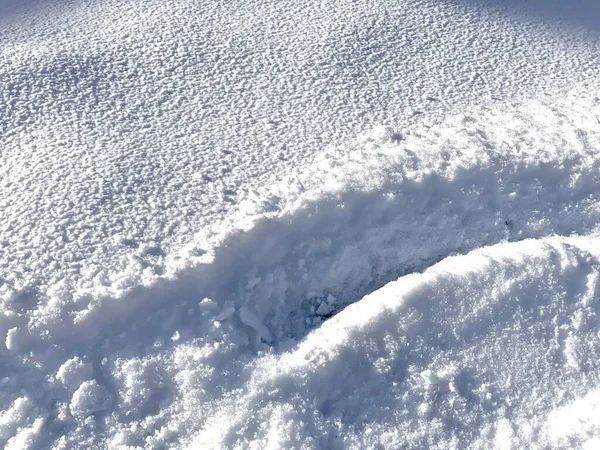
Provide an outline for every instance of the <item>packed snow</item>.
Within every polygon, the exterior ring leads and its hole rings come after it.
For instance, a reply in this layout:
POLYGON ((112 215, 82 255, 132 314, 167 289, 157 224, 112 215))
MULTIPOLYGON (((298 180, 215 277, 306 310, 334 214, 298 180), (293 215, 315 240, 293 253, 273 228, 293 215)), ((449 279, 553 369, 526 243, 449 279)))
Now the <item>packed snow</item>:
POLYGON ((8 449, 263 448, 343 449, 384 448, 596 448, 600 443, 600 113, 600 7, 593 1, 466 0, 209 2, 138 0, 0 0, 0 342, 0 446, 8 449))

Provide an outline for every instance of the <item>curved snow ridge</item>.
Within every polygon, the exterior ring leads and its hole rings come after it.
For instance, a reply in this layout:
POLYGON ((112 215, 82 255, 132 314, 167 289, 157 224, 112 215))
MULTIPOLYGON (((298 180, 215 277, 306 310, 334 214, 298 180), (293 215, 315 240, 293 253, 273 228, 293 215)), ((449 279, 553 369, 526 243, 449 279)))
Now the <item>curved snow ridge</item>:
POLYGON ((59 338, 111 324, 112 318, 127 317, 141 305, 183 309, 206 296, 244 323, 253 322, 253 340, 260 349, 261 342, 271 344, 301 337, 328 316, 402 274, 423 269, 446 256, 502 241, 546 236, 590 233, 600 222, 600 121, 600 104, 597 99, 573 99, 547 104, 536 102, 515 108, 509 113, 487 111, 451 118, 444 125, 405 137, 382 128, 325 153, 310 167, 291 175, 283 183, 245 201, 238 216, 213 226, 178 255, 170 255, 166 276, 172 278, 116 296, 100 284, 77 298, 58 290, 47 304, 42 304, 29 317, 28 328, 36 335, 59 338))
POLYGON ((223 308, 227 301, 237 312, 244 305, 266 326, 254 339, 271 343, 302 336, 328 315, 406 272, 421 270, 451 253, 464 252, 497 242, 558 234, 588 233, 599 224, 600 111, 598 99, 575 95, 565 100, 512 106, 507 112, 484 111, 452 118, 442 125, 405 136, 382 128, 368 133, 347 144, 327 150, 313 165, 288 177, 279 186, 251 195, 242 205, 240 215, 210 227, 178 255, 169 255, 164 282, 150 276, 148 289, 140 285, 124 293, 108 288, 100 278, 92 288, 73 293, 69 285, 58 284, 48 292, 49 301, 29 306, 36 296, 23 295, 6 283, 2 287, 4 302, 9 306, 18 302, 23 312, 6 316, 1 324, 4 330, 25 326, 33 337, 57 338, 90 333, 120 317, 128 318, 141 305, 157 304, 168 309, 209 296, 223 308), (165 298, 177 298, 177 302, 165 302, 165 298))
POLYGON ((446 258, 423 273, 407 275, 366 296, 315 330, 296 348, 281 355, 269 355, 254 362, 246 384, 218 405, 189 448, 545 448, 563 445, 578 446, 599 435, 597 420, 582 411, 577 412, 581 421, 588 424, 585 434, 567 422, 561 429, 553 426, 576 397, 592 392, 586 401, 593 406, 587 413, 597 411, 596 389, 600 388, 600 329, 598 318, 600 311, 600 240, 599 236, 564 238, 556 237, 499 244, 460 256, 446 258))
POLYGON ((164 273, 165 257, 190 240, 196 232, 229 216, 246 190, 272 183, 294 166, 306 166, 326 143, 342 142, 377 124, 410 126, 433 122, 474 105, 545 92, 567 91, 573 83, 589 82, 594 87, 600 58, 595 40, 567 28, 556 28, 511 12, 456 1, 418 0, 357 2, 350 0, 268 0, 260 2, 207 0, 89 1, 61 0, 17 1, 3 0, 0 5, 0 248, 0 276, 32 303, 44 302, 47 289, 69 292, 100 290, 114 297, 140 284, 147 285, 164 273))
MULTIPOLYGON (((554 235, 591 234, 600 222, 600 126, 597 99, 575 96, 568 99, 517 105, 500 112, 483 110, 449 119, 445 124, 405 136, 381 129, 325 153, 313 165, 283 181, 281 185, 248 198, 237 218, 238 230, 230 232, 233 223, 215 225, 170 262, 164 279, 115 297, 100 285, 79 298, 66 288, 54 290, 46 304, 30 305, 2 286, 6 313, 0 322, 6 337, 0 363, 18 375, 4 380, 0 406, 8 414, 0 443, 26 438, 40 446, 101 448, 184 446, 197 431, 199 440, 235 445, 231 430, 223 429, 214 438, 204 432, 214 414, 240 409, 240 435, 263 442, 261 432, 233 401, 253 396, 252 386, 263 392, 258 375, 265 353, 277 360, 335 313, 404 274, 421 271, 452 254, 467 253, 482 246, 554 235), (248 436, 243 430, 257 430, 248 436)), ((316 416, 315 422, 290 421, 289 433, 328 448, 330 424, 316 416)), ((356 422, 348 446, 371 433, 374 439, 394 438, 394 431, 363 428, 356 422)), ((341 403, 351 393, 333 390, 321 413, 336 413, 336 395, 341 403)), ((286 397, 277 419, 286 424, 294 402, 286 397)), ((446 439, 452 416, 446 416, 437 437, 446 439)), ((336 417, 351 424, 363 403, 358 408, 336 417)), ((361 315, 365 321, 380 320, 378 309, 361 315)), ((410 439, 421 443, 418 426, 410 439)), ((346 351, 332 340, 332 348, 346 351)), ((416 336, 426 328, 416 327, 416 336)), ((363 364, 378 365, 377 359, 363 364)))

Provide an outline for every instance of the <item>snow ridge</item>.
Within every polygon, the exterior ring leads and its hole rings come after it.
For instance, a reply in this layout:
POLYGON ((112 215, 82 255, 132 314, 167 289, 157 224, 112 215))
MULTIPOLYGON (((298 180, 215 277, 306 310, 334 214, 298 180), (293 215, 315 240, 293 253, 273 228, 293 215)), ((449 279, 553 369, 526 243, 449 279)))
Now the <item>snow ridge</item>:
POLYGON ((409 275, 391 283, 348 308, 307 337, 296 349, 282 355, 270 355, 255 361, 249 382, 219 405, 217 414, 210 416, 189 448, 364 448, 491 448, 543 448, 575 442, 568 439, 579 437, 583 443, 600 432, 596 421, 587 426, 587 436, 575 427, 550 428, 562 413, 547 413, 599 384, 600 337, 598 332, 600 253, 588 250, 598 248, 599 238, 553 238, 498 245, 447 259, 420 274, 409 275))
POLYGON ((500 448, 594 446, 600 436, 597 417, 599 180, 598 7, 596 0, 401 0, 256 0, 0 0, 0 423, 0 447, 9 449, 258 448, 500 448))
MULTIPOLYGON (((567 99, 516 105, 504 113, 482 110, 452 118, 437 127, 402 134, 381 128, 325 152, 312 166, 292 174, 279 185, 250 195, 234 220, 237 232, 222 223, 208 230, 177 255, 170 255, 164 279, 148 287, 140 286, 119 297, 94 293, 75 299, 60 291, 30 314, 3 317, 1 324, 6 333, 6 349, 0 352, 3 365, 21 376, 5 379, 1 402, 6 415, 5 443, 30 438, 31 445, 65 447, 185 446, 244 447, 249 443, 289 447, 432 446, 482 445, 493 438, 519 444, 517 431, 530 418, 515 386, 504 384, 498 372, 479 373, 473 368, 508 364, 510 355, 493 351, 495 339, 513 339, 498 328, 514 322, 516 348, 545 348, 551 335, 560 334, 555 347, 563 385, 537 384, 539 392, 549 392, 540 408, 564 407, 568 399, 584 393, 576 387, 588 371, 587 387, 597 382, 583 362, 596 354, 592 320, 596 306, 596 237, 551 237, 595 234, 600 217, 600 127, 598 98, 575 95, 567 99), (466 411, 475 405, 478 412, 464 416, 473 424, 485 424, 477 436, 466 428, 450 426, 458 419, 449 412, 459 404, 466 411), (374 398, 369 417, 380 418, 382 425, 360 423, 363 396, 374 398), (585 334, 574 327, 570 335, 554 322, 580 316, 585 334), (341 375, 349 387, 364 384, 368 392, 355 396, 334 387, 341 375), (539 289, 541 293, 522 315, 520 299, 539 289), (387 397, 408 384, 417 398, 387 397), (439 357, 421 341, 450 346, 439 357), (413 274, 378 290, 399 276, 425 269, 442 260, 423 275, 413 274), (532 305, 547 304, 548 316, 536 316, 532 305), (509 241, 517 242, 481 251, 477 248, 509 241), (476 334, 469 325, 477 316, 482 323, 476 334), (431 431, 423 424, 431 418, 439 423, 431 431), (415 425, 399 433, 398 422, 415 425), (299 397, 298 386, 306 386, 307 397, 299 397), (482 360, 473 359, 483 341, 482 360), (374 369, 381 372, 371 383, 367 381, 374 369), (579 278, 588 290, 578 295, 579 278), (471 392, 483 384, 491 391, 471 392), (401 415, 380 416, 391 409, 401 415), (428 333, 433 322, 440 332, 428 333), (28 437, 13 434, 20 427, 28 437), (529 326, 542 333, 532 337, 529 326), (401 328, 388 332, 392 322, 401 328)), ((565 436, 549 436, 540 418, 528 431, 545 443, 565 436)), ((540 372, 550 377, 550 361, 536 356, 540 372)), ((527 386, 534 386, 527 369, 513 374, 527 386)), ((4 287, 3 301, 14 304, 14 293, 4 287)))

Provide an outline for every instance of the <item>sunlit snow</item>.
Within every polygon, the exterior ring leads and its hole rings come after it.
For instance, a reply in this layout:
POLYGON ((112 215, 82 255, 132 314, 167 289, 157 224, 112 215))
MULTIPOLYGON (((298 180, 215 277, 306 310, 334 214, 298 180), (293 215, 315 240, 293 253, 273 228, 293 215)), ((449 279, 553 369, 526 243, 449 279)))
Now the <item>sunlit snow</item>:
POLYGON ((600 67, 600 9, 595 0, 436 0, 312 1, 0 0, 0 447, 11 449, 246 449, 597 448, 600 444, 600 67))

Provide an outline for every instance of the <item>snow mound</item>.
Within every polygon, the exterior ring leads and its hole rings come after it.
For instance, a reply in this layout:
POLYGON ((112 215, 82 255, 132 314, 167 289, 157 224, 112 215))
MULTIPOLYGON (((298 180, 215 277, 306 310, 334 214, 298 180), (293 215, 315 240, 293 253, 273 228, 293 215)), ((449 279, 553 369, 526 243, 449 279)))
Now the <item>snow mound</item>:
MULTIPOLYGON (((421 274, 406 275, 353 304, 312 333, 295 350, 258 359, 252 365, 248 382, 221 402, 216 413, 210 416, 190 448, 491 448, 543 448, 600 438, 597 417, 583 415, 574 399, 600 386, 600 296, 600 237, 528 240, 481 249, 463 256, 449 257, 421 274), (578 412, 559 428, 553 427, 571 408, 578 412), (588 426, 579 430, 578 422, 588 426)), ((597 410, 597 394, 585 401, 591 411, 597 410)))
POLYGON ((103 411, 107 408, 110 403, 110 394, 95 381, 91 380, 82 383, 74 393, 69 408, 73 417, 81 419, 103 411))
MULTIPOLYGON (((569 427, 548 431, 548 425, 573 402, 599 387, 596 378, 597 227, 600 220, 600 128, 598 98, 578 94, 571 97, 511 106, 502 112, 482 109, 448 119, 438 126, 401 132, 381 128, 323 153, 312 165, 247 198, 236 217, 205 230, 178 255, 168 255, 170 269, 161 281, 112 297, 109 291, 91 291, 79 298, 64 288, 50 292, 50 301, 18 311, 19 294, 4 284, 1 299, 8 306, 0 322, 6 337, 0 360, 12 376, 1 379, 0 406, 3 411, 2 445, 23 438, 42 448, 152 448, 175 447, 210 448, 283 447, 360 448, 365 446, 408 447, 520 446, 525 442, 555 445, 589 438, 569 427)), ((592 419, 581 417, 592 435, 596 429, 592 419)))
POLYGON ((288 0, 253 2, 210 0, 0 0, 0 283, 17 292, 23 309, 33 309, 55 295, 74 296, 72 310, 86 309, 84 297, 89 291, 115 297, 140 285, 150 285, 170 270, 165 259, 191 240, 195 233, 225 222, 248 191, 277 181, 293 167, 307 167, 326 144, 344 142, 377 125, 401 127, 436 123, 445 117, 485 103, 502 107, 505 99, 562 92, 581 82, 594 87, 600 61, 595 34, 553 26, 507 10, 461 1, 418 0, 357 2, 352 0, 288 0))

